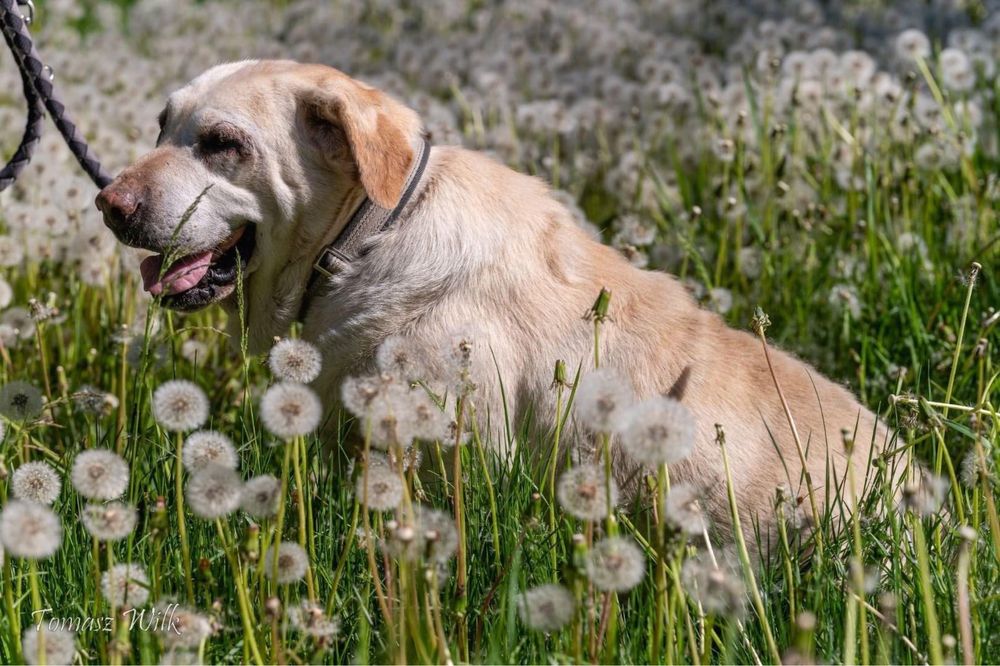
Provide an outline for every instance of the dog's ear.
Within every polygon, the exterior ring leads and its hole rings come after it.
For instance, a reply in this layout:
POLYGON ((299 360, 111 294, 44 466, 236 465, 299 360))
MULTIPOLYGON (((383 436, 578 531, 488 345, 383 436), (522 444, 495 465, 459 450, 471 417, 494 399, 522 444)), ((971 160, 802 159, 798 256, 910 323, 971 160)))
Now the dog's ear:
POLYGON ((356 81, 340 76, 326 79, 302 93, 301 106, 310 131, 320 144, 320 150, 333 159, 350 158, 356 166, 361 184, 370 199, 383 208, 393 209, 400 200, 405 182, 415 158, 414 146, 420 135, 421 129, 419 118, 415 112, 383 93, 356 81))

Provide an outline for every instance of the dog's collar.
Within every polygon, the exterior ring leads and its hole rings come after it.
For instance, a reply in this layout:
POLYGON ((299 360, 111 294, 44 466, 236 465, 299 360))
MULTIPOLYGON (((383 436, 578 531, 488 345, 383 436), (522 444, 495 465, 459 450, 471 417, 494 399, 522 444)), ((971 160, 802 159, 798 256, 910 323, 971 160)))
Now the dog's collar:
POLYGON ((413 167, 407 176, 400 199, 394 208, 388 209, 379 206, 368 197, 364 199, 347 224, 334 240, 321 251, 313 264, 311 274, 304 293, 298 319, 302 321, 309 305, 310 294, 317 280, 323 277, 332 278, 342 273, 355 260, 362 254, 362 246, 368 238, 391 227, 395 222, 412 197, 424 173, 430 153, 430 145, 426 137, 421 137, 418 145, 413 167))
POLYGON ((360 257, 362 245, 368 238, 391 227, 410 200, 425 170, 430 151, 430 145, 426 138, 421 137, 413 167, 406 178, 401 196, 396 206, 391 209, 382 208, 366 197, 347 224, 334 241, 323 249, 313 264, 313 273, 310 284, 319 276, 334 277, 344 271, 352 261, 360 257))

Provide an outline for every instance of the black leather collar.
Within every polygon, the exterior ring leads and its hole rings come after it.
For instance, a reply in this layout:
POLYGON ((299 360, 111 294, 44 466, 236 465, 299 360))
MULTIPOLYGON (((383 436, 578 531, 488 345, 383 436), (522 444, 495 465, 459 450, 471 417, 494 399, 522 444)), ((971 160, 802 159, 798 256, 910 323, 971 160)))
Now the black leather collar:
POLYGON ((395 222, 412 197, 425 171, 431 148, 426 138, 421 136, 413 166, 404 184, 402 195, 394 208, 390 209, 382 208, 366 197, 355 212, 348 223, 332 243, 323 248, 314 262, 312 271, 304 293, 298 319, 302 320, 308 308, 311 293, 320 277, 333 278, 347 269, 351 262, 357 259, 361 254, 363 244, 369 238, 390 228, 395 222))

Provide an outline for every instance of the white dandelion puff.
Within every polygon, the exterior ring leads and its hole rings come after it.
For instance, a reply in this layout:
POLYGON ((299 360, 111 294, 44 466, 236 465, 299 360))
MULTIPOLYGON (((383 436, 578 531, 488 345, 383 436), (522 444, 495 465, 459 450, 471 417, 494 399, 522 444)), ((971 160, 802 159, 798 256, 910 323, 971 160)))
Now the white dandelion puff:
POLYGON ((84 526, 91 535, 99 541, 111 542, 121 540, 128 537, 134 530, 138 518, 136 508, 120 502, 111 502, 103 505, 89 505, 84 508, 81 517, 84 526))
POLYGON ((595 544, 587 554, 585 566, 586 574, 597 589, 608 591, 627 591, 640 583, 646 573, 645 558, 641 550, 632 540, 622 537, 608 537, 595 544))
POLYGON ((518 612, 523 623, 533 630, 548 633, 557 631, 567 624, 575 611, 575 601, 573 596, 563 585, 553 584, 545 584, 525 591, 518 597, 518 612))
POLYGON ((212 633, 212 625, 208 618, 188 608, 174 604, 161 602, 157 607, 157 614, 165 620, 157 625, 157 632, 164 646, 169 649, 186 649, 198 648, 212 633))
POLYGON ((0 415, 14 421, 24 422, 33 420, 41 414, 44 406, 44 399, 41 391, 29 383, 21 381, 12 381, 0 387, 0 415))
POLYGON ((557 498, 560 504, 568 513, 582 520, 597 521, 607 516, 608 508, 608 488, 610 484, 610 507, 615 508, 618 500, 618 488, 613 478, 609 480, 600 466, 592 464, 580 464, 563 472, 557 485, 557 498))
POLYGON ((456 527, 454 517, 444 511, 422 506, 416 508, 417 522, 424 544, 425 554, 429 562, 443 565, 456 553, 459 543, 459 537, 456 527))
POLYGON ((306 384, 313 381, 318 377, 322 367, 322 357, 319 351, 314 345, 302 340, 286 338, 275 344, 268 357, 268 364, 272 373, 278 380, 306 384))
POLYGON ((397 472, 384 463, 380 464, 374 462, 367 465, 358 478, 356 490, 358 499, 372 511, 386 511, 396 508, 402 500, 403 494, 403 483, 397 472))
POLYGON ((388 530, 389 534, 382 545, 389 554, 400 559, 413 562, 423 559, 430 563, 442 565, 447 563, 457 550, 459 540, 454 517, 440 510, 418 505, 414 507, 415 521, 392 521, 388 530))
POLYGON ((154 418, 165 430, 176 432, 194 430, 200 427, 207 421, 209 414, 209 402, 204 392, 198 385, 186 380, 171 380, 158 387, 154 393, 152 402, 154 418))
POLYGON ((939 512, 946 499, 950 484, 946 478, 935 475, 921 467, 918 471, 918 478, 911 481, 904 486, 900 502, 900 510, 910 511, 922 517, 933 516, 939 512))
POLYGON ((57 472, 49 464, 42 461, 36 461, 23 464, 16 469, 11 478, 10 486, 14 496, 20 499, 50 506, 58 498, 61 488, 61 480, 57 472))
POLYGON ((624 414, 634 400, 633 391, 625 379, 616 370, 609 368, 601 368, 584 375, 580 380, 575 397, 574 410, 577 417, 585 426, 597 432, 616 433, 621 429, 624 414))
POLYGON ((243 482, 235 470, 213 465, 199 470, 192 474, 187 484, 186 495, 190 509, 197 517, 207 520, 213 520, 226 516, 239 508, 242 498, 243 482))
POLYGON ((330 639, 338 635, 340 625, 338 619, 328 617, 323 607, 319 604, 307 601, 302 602, 288 609, 287 616, 289 625, 294 629, 317 639, 330 639))
POLYGON ((277 513, 281 489, 281 481, 268 473, 250 479, 244 484, 241 494, 240 505, 243 510, 253 517, 266 518, 273 516, 277 513))
POLYGON ((702 535, 707 527, 707 521, 701 505, 701 499, 695 487, 689 484, 678 483, 671 486, 667 494, 664 510, 664 517, 666 522, 688 535, 702 535))
POLYGON ((2 278, 0 278, 0 309, 8 308, 13 299, 13 292, 12 288, 8 282, 2 278))
POLYGON ((897 36, 895 43, 895 48, 897 56, 903 61, 908 63, 915 61, 919 58, 924 60, 931 54, 931 46, 930 41, 924 33, 918 30, 911 29, 904 31, 897 36))
POLYGON ((89 416, 104 417, 108 416, 118 408, 119 404, 118 397, 111 393, 105 392, 90 386, 83 386, 71 396, 75 405, 79 411, 89 416))
POLYGON ((115 453, 106 449, 93 449, 79 453, 75 459, 70 475, 71 483, 79 494, 91 500, 110 500, 121 496, 127 490, 129 478, 129 469, 127 463, 115 453))
POLYGON ((188 436, 183 446, 182 455, 184 467, 191 473, 205 468, 211 465, 216 465, 235 470, 239 463, 238 456, 231 440, 225 435, 216 431, 207 430, 195 432, 188 436))
POLYGON ((286 440, 301 436, 307 435, 315 430, 319 424, 322 416, 322 406, 314 391, 305 385, 288 382, 280 382, 270 387, 261 399, 260 408, 261 418, 265 428, 272 434, 286 440))
POLYGON ((670 464, 680 461, 689 455, 694 445, 695 426, 693 417, 688 409, 679 402, 671 398, 658 396, 643 401, 628 409, 624 418, 625 424, 622 429, 622 442, 631 458, 642 464, 655 467, 665 463, 670 464))
POLYGON ((57 515, 46 506, 32 502, 13 500, 7 503, 0 515, 0 542, 8 555, 37 560, 49 558, 57 551, 62 541, 62 527, 57 515))
POLYGON ((736 572, 736 568, 724 559, 714 562, 706 552, 685 561, 682 568, 681 579, 685 591, 693 598, 699 602, 707 613, 734 618, 742 617, 745 609, 746 589, 742 580, 736 572))
POLYGON ((123 563, 114 566, 103 573, 101 581, 102 593, 106 601, 118 608, 138 608, 144 606, 149 597, 149 580, 143 567, 137 564, 123 563))
POLYGON ((74 663, 76 650, 75 633, 67 629, 47 628, 43 623, 25 629, 22 635, 22 654, 27 664, 36 664, 61 665, 74 663), (44 645, 44 660, 39 652, 42 645, 44 645))
POLYGON ((376 352, 376 366, 380 372, 404 381, 410 382, 430 379, 430 373, 424 363, 424 354, 417 346, 413 339, 402 336, 390 336, 381 343, 376 352))
POLYGON ((277 567, 275 580, 278 584, 285 585, 294 583, 304 578, 310 565, 307 553, 297 542, 283 542, 268 550, 263 563, 265 575, 270 578, 274 576, 275 568, 275 553, 277 558, 277 567))

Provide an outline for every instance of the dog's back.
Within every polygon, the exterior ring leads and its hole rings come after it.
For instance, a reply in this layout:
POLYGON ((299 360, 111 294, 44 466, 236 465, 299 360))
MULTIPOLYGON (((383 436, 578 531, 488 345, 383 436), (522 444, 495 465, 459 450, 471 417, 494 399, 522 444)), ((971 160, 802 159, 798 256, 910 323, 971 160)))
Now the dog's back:
MULTIPOLYGON (((451 147, 435 148, 424 194, 388 244, 397 246, 393 256, 437 257, 451 274, 449 285, 423 314, 406 326, 406 334, 431 340, 457 322, 476 322, 481 346, 490 346, 477 369, 481 407, 496 422, 506 405, 516 424, 530 409, 537 424, 553 423, 556 397, 550 385, 556 359, 585 372, 593 367, 593 324, 583 317, 602 287, 611 291, 609 315, 600 332, 600 364, 618 369, 630 380, 639 398, 668 393, 684 375, 680 398, 697 420, 697 439, 693 455, 670 470, 672 478, 703 486, 707 513, 724 530, 731 523, 716 424, 724 431, 742 520, 748 533, 759 520, 766 538, 770 533, 776 491, 780 485, 809 514, 799 450, 778 394, 778 385, 789 405, 818 502, 837 497, 846 477, 845 433, 854 441, 855 472, 859 486, 868 473, 871 444, 882 445, 887 434, 874 415, 843 388, 787 353, 768 347, 777 383, 772 378, 759 338, 727 327, 717 315, 701 309, 675 278, 660 272, 636 269, 618 252, 590 238, 538 180, 517 173, 480 154, 451 147), (503 380, 505 394, 500 396, 498 378, 503 380)), ((620 482, 635 488, 636 468, 623 458, 616 471, 620 482)))

